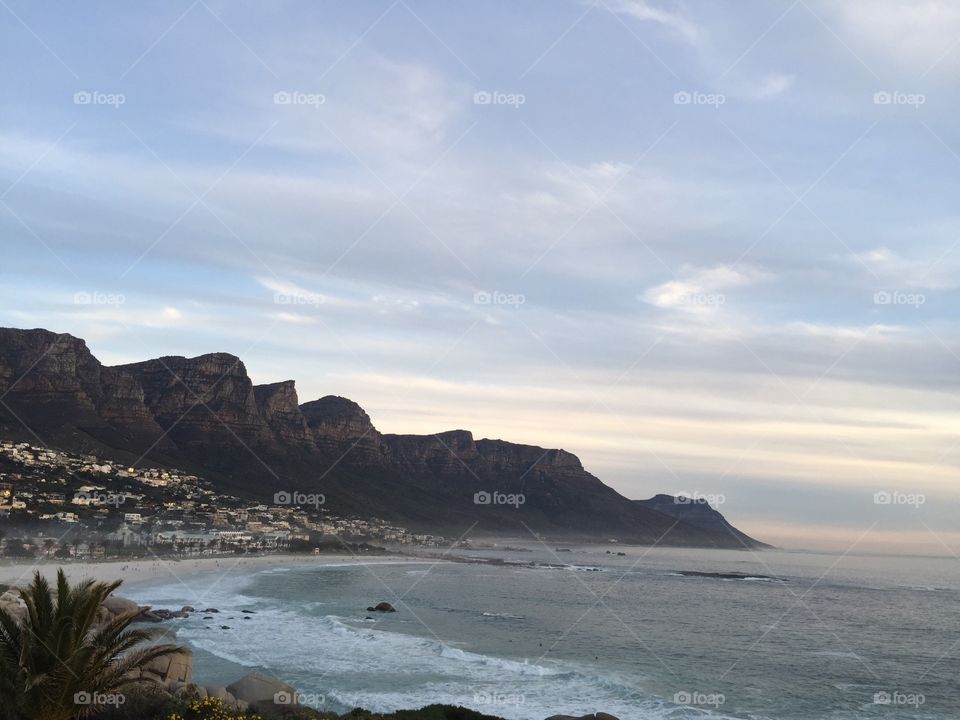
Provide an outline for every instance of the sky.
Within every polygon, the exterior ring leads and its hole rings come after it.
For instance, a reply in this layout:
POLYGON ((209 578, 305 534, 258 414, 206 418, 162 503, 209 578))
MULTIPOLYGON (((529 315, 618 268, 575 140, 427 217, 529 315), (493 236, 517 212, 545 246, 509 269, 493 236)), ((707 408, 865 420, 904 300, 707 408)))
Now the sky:
POLYGON ((960 281, 960 125, 960 6, 947 0, 741 1, 565 0, 526 2, 215 0, 83 4, 0 0, 0 254, 0 326, 41 327, 82 337, 105 364, 222 351, 240 355, 255 383, 295 378, 301 402, 332 393, 359 401, 382 432, 429 433, 452 429, 574 452, 589 470, 630 498, 663 492, 707 495, 744 531, 786 548, 952 555, 960 553, 960 342, 956 311, 960 281))

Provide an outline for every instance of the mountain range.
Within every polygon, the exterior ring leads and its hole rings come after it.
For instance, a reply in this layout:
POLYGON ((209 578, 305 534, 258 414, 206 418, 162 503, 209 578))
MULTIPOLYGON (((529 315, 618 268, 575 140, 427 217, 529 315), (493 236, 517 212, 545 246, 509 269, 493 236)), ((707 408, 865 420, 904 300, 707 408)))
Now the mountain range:
POLYGON ((229 493, 269 503, 277 492, 321 493, 331 512, 381 517, 419 530, 458 536, 463 533, 521 536, 535 533, 544 537, 706 547, 757 548, 766 546, 732 527, 715 509, 659 495, 649 500, 629 500, 585 470, 578 458, 570 452, 475 437, 464 429, 428 435, 380 434, 359 404, 334 394, 300 404, 293 380, 254 386, 240 358, 221 352, 190 358, 170 356, 119 366, 105 366, 96 359, 82 339, 41 329, 0 328, 0 429, 5 437, 21 438, 63 450, 101 454, 132 464, 173 466, 201 474, 229 493))

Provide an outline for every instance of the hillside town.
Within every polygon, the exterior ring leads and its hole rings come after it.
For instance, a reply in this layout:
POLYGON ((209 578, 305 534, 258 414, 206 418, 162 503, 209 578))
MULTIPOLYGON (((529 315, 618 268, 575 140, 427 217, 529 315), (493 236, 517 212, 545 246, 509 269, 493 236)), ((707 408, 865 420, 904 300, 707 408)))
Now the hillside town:
POLYGON ((443 537, 414 533, 377 518, 339 517, 324 507, 322 494, 277 493, 271 504, 253 503, 217 490, 203 478, 174 469, 131 467, 92 455, 75 455, 25 443, 0 439, 0 556, 25 558, 96 559, 161 555, 198 556, 252 552, 316 552, 320 550, 373 552, 388 547, 439 547, 449 543, 443 537))

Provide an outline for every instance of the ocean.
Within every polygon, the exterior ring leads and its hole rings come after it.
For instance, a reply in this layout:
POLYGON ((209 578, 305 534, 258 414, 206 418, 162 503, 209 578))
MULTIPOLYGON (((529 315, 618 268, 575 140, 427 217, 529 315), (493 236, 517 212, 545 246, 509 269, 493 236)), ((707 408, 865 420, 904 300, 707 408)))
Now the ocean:
POLYGON ((380 712, 446 702, 514 720, 541 720, 553 714, 578 715, 602 711, 626 720, 705 718, 801 720, 960 718, 960 576, 956 559, 838 555, 779 551, 751 552, 605 546, 528 546, 526 551, 481 550, 472 555, 537 566, 383 559, 250 570, 223 560, 227 572, 199 574, 136 586, 125 593, 144 604, 175 609, 185 605, 221 611, 174 621, 179 641, 194 648, 196 682, 223 686, 255 668, 295 685, 307 705, 343 712, 359 705, 380 712), (380 601, 390 601, 399 611, 385 614, 365 610, 380 601), (738 579, 684 575, 690 572, 739 573, 738 579))

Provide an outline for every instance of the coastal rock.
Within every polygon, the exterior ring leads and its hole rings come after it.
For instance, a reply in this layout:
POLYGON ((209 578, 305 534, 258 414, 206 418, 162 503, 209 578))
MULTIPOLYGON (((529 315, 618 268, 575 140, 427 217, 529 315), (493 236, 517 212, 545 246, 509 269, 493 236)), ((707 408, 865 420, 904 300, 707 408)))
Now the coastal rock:
POLYGON ((192 682, 193 664, 192 652, 184 648, 181 652, 155 659, 144 669, 143 674, 155 675, 158 681, 169 686, 176 682, 188 684, 192 682))
POLYGON ((225 686, 205 686, 206 696, 212 698, 223 700, 227 700, 228 692, 225 686))
POLYGON ((728 580, 752 580, 775 581, 783 583, 788 581, 782 578, 759 574, 754 574, 738 572, 713 572, 680 570, 675 574, 687 577, 695 577, 728 580))
POLYGON ((142 608, 137 620, 152 622, 160 622, 178 618, 188 617, 188 613, 181 611, 175 611, 159 608, 161 609, 142 608))
POLYGON ((239 680, 227 686, 226 690, 232 694, 237 700, 252 704, 263 703, 273 705, 275 696, 279 693, 284 693, 292 702, 284 704, 296 705, 297 692, 293 687, 274 678, 259 672, 255 671, 248 674, 239 680))
POLYGON ((386 602, 381 602, 374 606, 368 607, 367 610, 369 612, 377 611, 378 612, 396 612, 396 610, 390 603, 386 602))
POLYGON ((131 600, 114 595, 110 595, 102 604, 102 607, 115 616, 130 614, 139 614, 142 608, 135 602, 131 600))
POLYGON ((160 673, 145 669, 140 672, 140 679, 152 682, 159 685, 165 684, 164 683, 163 677, 160 673))
POLYGON ((0 597, 0 609, 5 611, 18 623, 22 623, 27 615, 27 609, 21 600, 18 592, 11 590, 3 593, 0 597))

